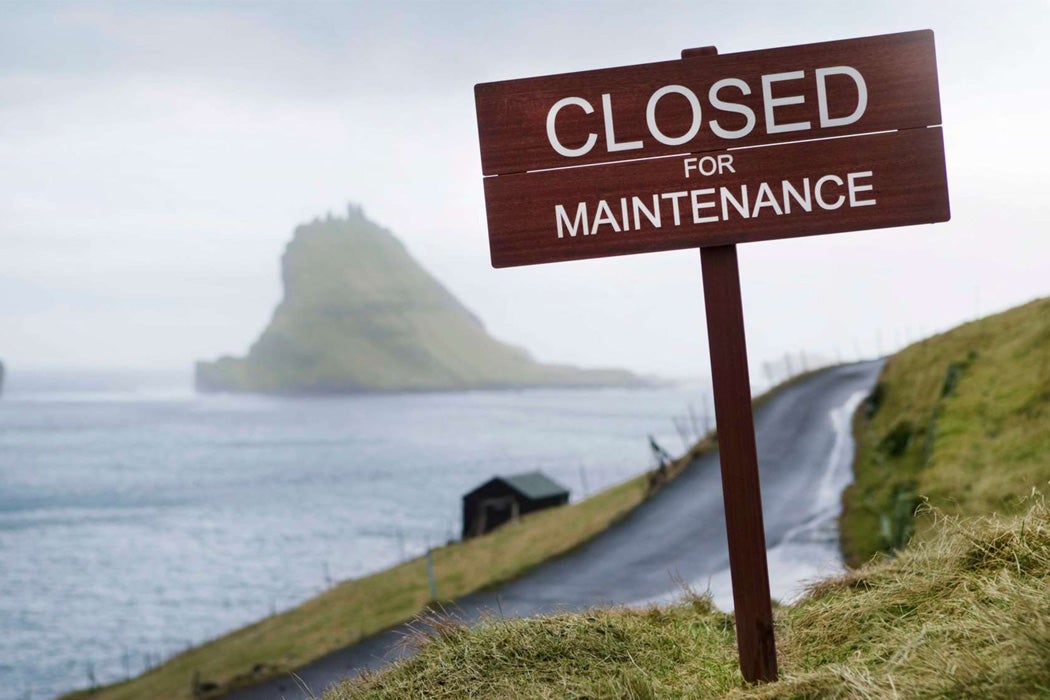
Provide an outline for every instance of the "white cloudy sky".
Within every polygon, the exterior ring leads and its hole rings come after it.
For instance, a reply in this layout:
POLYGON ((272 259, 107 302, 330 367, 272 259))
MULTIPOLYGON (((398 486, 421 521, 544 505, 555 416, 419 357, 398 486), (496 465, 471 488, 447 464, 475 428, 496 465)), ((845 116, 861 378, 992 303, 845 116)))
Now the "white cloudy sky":
POLYGON ((476 82, 675 58, 683 47, 715 44, 722 53, 925 28, 936 32, 953 220, 947 224, 754 244, 740 249, 751 366, 790 350, 848 357, 881 349, 1050 292, 1047 117, 1050 113, 1050 2, 643 2, 103 3, 5 2, 0 5, 0 355, 11 368, 74 367, 187 368, 194 359, 243 352, 264 326, 280 295, 278 258, 295 225, 352 201, 399 235, 416 257, 482 318, 493 333, 551 361, 618 366, 670 376, 704 375, 707 359, 698 254, 688 251, 503 270, 489 268, 473 97, 476 82))

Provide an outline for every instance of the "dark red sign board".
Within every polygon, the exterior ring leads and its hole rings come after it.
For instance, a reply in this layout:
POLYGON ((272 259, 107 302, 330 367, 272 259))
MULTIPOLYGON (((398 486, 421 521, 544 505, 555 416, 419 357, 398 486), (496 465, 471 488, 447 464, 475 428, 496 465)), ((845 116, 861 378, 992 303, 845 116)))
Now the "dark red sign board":
POLYGON ((950 217, 942 138, 939 130, 940 108, 932 31, 913 32, 476 85, 475 89, 492 264, 501 267, 945 221, 950 217), (770 149, 745 147, 779 143, 770 149))

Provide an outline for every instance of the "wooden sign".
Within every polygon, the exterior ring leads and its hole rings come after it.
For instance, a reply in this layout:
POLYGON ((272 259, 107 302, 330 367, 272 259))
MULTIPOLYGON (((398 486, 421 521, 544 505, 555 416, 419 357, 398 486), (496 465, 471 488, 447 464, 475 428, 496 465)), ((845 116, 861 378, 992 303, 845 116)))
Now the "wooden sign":
POLYGON ((492 265, 503 267, 696 247, 700 250, 741 675, 748 681, 776 680, 777 669, 736 243, 943 221, 950 218, 933 37, 930 31, 912 32, 718 56, 714 47, 682 51, 682 60, 476 85, 475 91, 492 265))
POLYGON ((945 221, 950 218, 942 139, 939 128, 940 110, 932 31, 919 31, 890 35, 476 85, 475 89, 492 264, 501 267, 945 221), (777 143, 777 148, 742 148, 777 143))

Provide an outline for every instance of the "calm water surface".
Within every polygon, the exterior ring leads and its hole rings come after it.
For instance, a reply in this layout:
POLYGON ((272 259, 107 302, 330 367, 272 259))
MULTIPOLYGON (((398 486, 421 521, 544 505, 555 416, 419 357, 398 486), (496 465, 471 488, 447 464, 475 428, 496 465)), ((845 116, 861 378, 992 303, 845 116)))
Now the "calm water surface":
POLYGON ((121 679, 185 648, 305 600, 334 581, 375 571, 459 535, 461 495, 493 475, 541 469, 571 489, 573 500, 650 468, 649 433, 676 454, 683 446, 671 418, 683 423, 690 403, 699 419, 708 400, 704 387, 613 390, 491 392, 309 399, 195 395, 183 387, 158 390, 124 378, 119 389, 80 378, 22 381, 12 378, 0 403, 0 700, 47 698, 71 689, 121 679))

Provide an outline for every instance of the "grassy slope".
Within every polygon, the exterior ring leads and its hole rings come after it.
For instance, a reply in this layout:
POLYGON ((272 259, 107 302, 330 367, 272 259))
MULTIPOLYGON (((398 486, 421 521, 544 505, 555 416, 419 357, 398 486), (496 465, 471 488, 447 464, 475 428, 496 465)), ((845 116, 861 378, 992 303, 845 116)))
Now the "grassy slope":
POLYGON ((1014 512, 1033 487, 1045 491, 1050 480, 1050 299, 1043 299, 963 326, 911 346, 889 360, 869 408, 859 412, 854 423, 857 437, 856 479, 845 494, 845 513, 841 525, 843 549, 849 563, 857 565, 876 552, 897 549, 908 541, 916 524, 921 531, 927 520, 913 520, 912 513, 923 498, 942 512, 966 514, 1014 512))
POLYGON ((1050 595, 1050 511, 1040 502, 1022 517, 942 522, 929 542, 909 548, 895 559, 874 563, 814 588, 804 601, 775 611, 781 681, 761 686, 745 686, 737 670, 731 617, 712 609, 707 598, 694 597, 687 604, 646 610, 615 609, 520 620, 490 620, 471 631, 451 624, 430 635, 419 654, 381 674, 345 682, 324 695, 324 700, 419 698, 872 698, 895 697, 985 698, 1050 697, 1050 595))
MULTIPOLYGON (((293 609, 268 618, 180 654, 156 668, 130 681, 70 694, 66 698, 91 698, 101 700, 129 700, 138 698, 193 699, 193 679, 218 685, 208 696, 249 685, 299 667, 326 654, 416 616, 430 605, 424 558, 418 558, 358 580, 347 581, 293 609)), ((576 504, 531 514, 488 535, 432 550, 438 594, 445 601, 515 578, 533 566, 575 548, 626 515, 650 493, 649 476, 644 475, 605 490, 576 504)), ((700 452, 713 446, 707 439, 675 463, 680 469, 700 452)))
POLYGON ((746 687, 737 672, 732 621, 696 596, 689 604, 645 611, 597 610, 584 614, 522 620, 494 620, 474 631, 450 627, 426 644, 419 655, 380 674, 342 684, 324 699, 427 697, 584 698, 745 697, 768 698, 900 697, 987 698, 1050 697, 1050 511, 1031 488, 1050 488, 1050 300, 1041 300, 955 330, 906 349, 887 364, 873 414, 858 416, 858 485, 849 492, 843 535, 857 558, 902 542, 911 534, 911 513, 919 496, 928 496, 938 517, 920 519, 920 535, 891 559, 877 559, 841 578, 818 584, 802 602, 775 610, 782 681, 758 687, 746 687))

